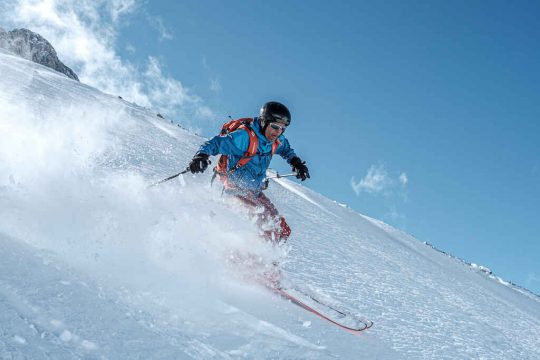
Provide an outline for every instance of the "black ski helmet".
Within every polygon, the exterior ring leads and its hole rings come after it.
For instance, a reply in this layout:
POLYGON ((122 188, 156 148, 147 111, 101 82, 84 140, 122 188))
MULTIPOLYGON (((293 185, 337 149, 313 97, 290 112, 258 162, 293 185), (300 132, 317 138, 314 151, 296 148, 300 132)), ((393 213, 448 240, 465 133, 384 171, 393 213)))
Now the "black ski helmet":
POLYGON ((259 118, 261 126, 264 130, 268 124, 272 122, 278 122, 286 125, 287 127, 291 121, 291 116, 290 112, 286 106, 278 102, 272 101, 264 104, 260 110, 259 118))

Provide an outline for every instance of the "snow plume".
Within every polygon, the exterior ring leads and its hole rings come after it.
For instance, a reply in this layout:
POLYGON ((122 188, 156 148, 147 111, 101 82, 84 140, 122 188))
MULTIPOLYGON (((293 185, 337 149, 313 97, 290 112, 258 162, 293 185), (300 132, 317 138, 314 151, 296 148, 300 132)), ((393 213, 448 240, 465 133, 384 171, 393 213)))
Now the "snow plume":
MULTIPOLYGON (((77 87, 77 95, 89 100, 74 99, 76 93, 57 95, 71 80, 35 65, 32 71, 18 74, 19 78, 27 77, 28 81, 14 81, 0 89, 0 132, 3 136, 0 145, 0 233, 52 252, 74 266, 101 275, 105 285, 130 284, 131 288, 145 291, 151 288, 157 293, 187 289, 197 304, 206 298, 213 299, 212 293, 236 277, 265 271, 268 265, 283 255, 283 249, 273 249, 270 245, 259 240, 255 227, 238 205, 223 203, 219 189, 207 189, 207 181, 185 179, 185 186, 179 186, 177 182, 161 184, 158 192, 147 188, 149 180, 141 169, 149 169, 155 179, 171 171, 169 163, 163 165, 160 160, 185 163, 187 155, 196 149, 174 153, 180 135, 187 137, 182 141, 197 143, 201 139, 132 107, 113 97, 101 95, 96 98, 94 90, 83 86, 77 87), (156 150, 147 144, 155 144, 152 134, 164 134, 167 127, 170 146, 160 143, 156 150), (25 90, 38 88, 43 95, 20 96, 25 90), (127 165, 128 160, 140 167, 138 171, 127 165), (158 281, 172 278, 176 281, 158 281)), ((183 303, 189 307, 195 303, 183 303)))
MULTIPOLYGON (((147 63, 143 69, 121 58, 117 52, 116 40, 122 24, 142 8, 143 2, 136 0, 84 0, 80 1, 58 0, 9 0, 0 8, 1 18, 10 19, 10 25, 14 27, 25 27, 42 35, 53 44, 61 60, 75 69, 82 82, 98 88, 104 92, 120 96, 141 106, 153 108, 172 117, 177 116, 184 116, 204 118, 211 116, 212 112, 204 103, 200 97, 194 94, 179 81, 163 73, 162 66, 153 56, 149 56, 147 63)), ((162 22, 158 29, 160 39, 168 39, 172 37, 162 22)))

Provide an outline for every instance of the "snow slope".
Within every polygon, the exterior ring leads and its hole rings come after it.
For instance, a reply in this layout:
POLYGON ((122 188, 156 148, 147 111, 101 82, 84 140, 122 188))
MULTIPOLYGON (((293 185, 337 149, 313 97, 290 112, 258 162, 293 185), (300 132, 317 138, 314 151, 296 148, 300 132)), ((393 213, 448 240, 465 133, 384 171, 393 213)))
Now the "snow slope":
POLYGON ((365 217, 288 179, 272 181, 268 194, 291 224, 293 234, 287 247, 273 248, 259 241, 253 224, 238 205, 221 198, 219 186, 209 187, 209 174, 185 177, 148 189, 146 185, 182 170, 203 139, 158 117, 155 113, 67 78, 48 69, 0 50, 0 279, 0 359, 181 359, 185 358, 388 359, 539 359, 540 351, 540 298, 478 271, 377 220, 365 217), (273 261, 280 262, 286 277, 322 298, 375 321, 374 327, 356 337, 269 293, 253 279, 273 261))

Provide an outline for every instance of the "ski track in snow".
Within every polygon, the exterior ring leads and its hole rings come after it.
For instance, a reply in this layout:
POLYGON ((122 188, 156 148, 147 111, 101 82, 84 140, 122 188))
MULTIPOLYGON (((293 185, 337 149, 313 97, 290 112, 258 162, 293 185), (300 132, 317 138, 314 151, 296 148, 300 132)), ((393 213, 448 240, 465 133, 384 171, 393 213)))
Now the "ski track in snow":
POLYGON ((259 241, 253 224, 235 204, 229 204, 220 195, 220 188, 208 186, 210 174, 188 175, 148 190, 145 186, 183 169, 203 139, 156 117, 155 113, 71 80, 48 69, 0 51, 0 137, 0 258, 0 358, 67 359, 292 358, 296 359, 359 358, 396 359, 540 358, 540 300, 488 277, 377 220, 363 216, 285 178, 271 183, 268 193, 294 230, 287 247, 275 250, 259 241), (329 303, 372 320, 376 324, 360 336, 352 336, 271 293, 250 279, 273 261, 279 261, 287 280, 329 303))

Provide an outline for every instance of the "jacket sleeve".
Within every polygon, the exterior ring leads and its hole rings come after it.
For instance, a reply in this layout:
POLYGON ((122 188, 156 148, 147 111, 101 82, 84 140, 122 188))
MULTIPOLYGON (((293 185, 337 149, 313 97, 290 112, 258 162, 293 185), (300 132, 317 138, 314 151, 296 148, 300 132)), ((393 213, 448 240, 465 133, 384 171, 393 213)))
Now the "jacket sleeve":
POLYGON ((197 153, 204 153, 213 156, 219 154, 238 156, 243 156, 247 150, 249 145, 249 136, 246 130, 238 130, 226 135, 217 135, 202 144, 197 153))
POLYGON ((283 158, 289 163, 290 163, 290 161, 293 157, 297 156, 295 152, 291 147, 288 140, 287 140, 284 136, 279 139, 281 143, 281 144, 276 150, 276 154, 278 154, 283 158))

